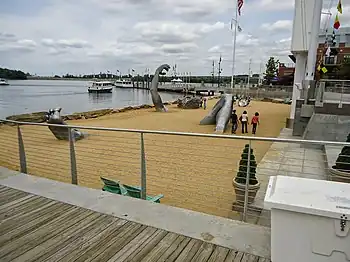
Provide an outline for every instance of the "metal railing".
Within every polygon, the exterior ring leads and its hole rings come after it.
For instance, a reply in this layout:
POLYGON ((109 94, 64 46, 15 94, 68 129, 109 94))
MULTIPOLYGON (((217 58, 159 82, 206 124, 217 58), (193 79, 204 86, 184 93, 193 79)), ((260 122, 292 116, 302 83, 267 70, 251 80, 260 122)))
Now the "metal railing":
POLYGON ((265 225, 269 224, 269 213, 262 208, 269 177, 277 174, 327 180, 329 165, 326 151, 310 147, 314 145, 328 146, 339 151, 345 145, 350 146, 350 143, 299 140, 301 139, 254 137, 191 133, 82 126, 66 125, 69 132, 69 141, 57 140, 47 127, 63 127, 59 125, 0 120, 6 124, 0 126, 0 165, 26 173, 60 181, 98 189, 102 188, 101 176, 128 185, 141 186, 141 199, 159 194, 165 195, 161 202, 165 204, 229 218, 265 225), (246 175, 241 191, 233 189, 233 181, 238 173, 246 175), (76 128, 88 133, 88 137, 75 142, 72 130, 76 128), (259 189, 255 197, 249 183, 256 175, 259 189), (253 149, 253 155, 246 153, 253 149), (249 149, 244 153, 245 144, 249 149))
POLYGON ((350 80, 345 80, 325 79, 321 79, 320 81, 320 85, 321 93, 319 96, 321 101, 325 101, 338 102, 340 106, 340 108, 342 104, 346 103, 350 104, 350 80))

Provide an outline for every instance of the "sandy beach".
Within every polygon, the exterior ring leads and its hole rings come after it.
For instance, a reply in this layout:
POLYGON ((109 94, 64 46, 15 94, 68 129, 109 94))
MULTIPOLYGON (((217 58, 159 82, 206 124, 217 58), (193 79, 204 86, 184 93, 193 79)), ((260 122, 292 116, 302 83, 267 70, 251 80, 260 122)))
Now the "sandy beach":
MULTIPOLYGON (((158 135, 144 134, 145 144, 147 176, 147 195, 163 194, 162 203, 226 217, 233 217, 236 213, 231 211, 235 197, 232 181, 237 172, 240 156, 244 146, 249 141, 191 137, 172 135, 158 135)), ((81 130, 89 133, 89 137, 75 143, 79 185, 94 188, 102 188, 100 176, 120 181, 122 183, 133 185, 140 185, 140 134, 134 133, 81 130)), ((109 115, 94 119, 69 121, 70 124, 82 126, 109 127, 150 130, 157 130, 202 133, 213 134, 215 126, 200 126, 199 122, 209 111, 217 100, 209 100, 208 109, 182 110, 171 104, 167 113, 158 113, 153 109, 146 109, 131 111, 109 115)), ((35 175, 70 183, 71 179, 70 174, 69 145, 67 141, 56 140, 47 127, 29 126, 21 126, 27 159, 28 174, 35 175)), ((289 116, 290 105, 253 101, 248 108, 237 108, 237 113, 241 114, 246 109, 250 117, 258 110, 261 117, 261 124, 258 128, 256 136, 269 137, 277 137, 285 124, 285 119, 289 116)), ((17 128, 12 126, 0 126, 0 165, 13 169, 19 170, 17 134, 17 128)), ((254 142, 252 144, 257 160, 260 161, 272 143, 254 142)), ((247 136, 251 136, 251 126, 248 126, 250 132, 247 136)), ((236 135, 242 135, 239 130, 236 135)))

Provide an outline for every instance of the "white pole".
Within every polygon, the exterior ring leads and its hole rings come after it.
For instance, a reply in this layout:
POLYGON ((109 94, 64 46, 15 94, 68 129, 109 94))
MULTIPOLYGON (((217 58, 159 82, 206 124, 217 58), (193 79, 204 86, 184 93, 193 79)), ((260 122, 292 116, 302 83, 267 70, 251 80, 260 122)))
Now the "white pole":
POLYGON ((264 63, 260 62, 260 71, 259 75, 258 86, 261 86, 262 82, 262 72, 263 64, 264 63))
POLYGON ((249 60, 248 76, 247 84, 247 88, 249 88, 250 83, 250 79, 251 67, 252 59, 249 60))
POLYGON ((235 27, 233 35, 233 42, 232 59, 232 68, 231 85, 231 89, 235 88, 234 87, 234 82, 235 64, 235 60, 236 46, 236 42, 238 26, 238 0, 236 2, 235 21, 234 19, 235 24, 235 27))

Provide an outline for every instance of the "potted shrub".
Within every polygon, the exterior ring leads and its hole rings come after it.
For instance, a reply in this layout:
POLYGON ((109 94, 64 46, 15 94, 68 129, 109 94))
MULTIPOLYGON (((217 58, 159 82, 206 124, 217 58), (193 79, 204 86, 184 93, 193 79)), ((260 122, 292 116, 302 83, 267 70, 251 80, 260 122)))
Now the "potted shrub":
MULTIPOLYGON (((330 180, 333 181, 350 183, 350 146, 344 146, 341 151, 337 159, 335 164, 330 170, 330 180)), ((350 134, 348 134, 346 142, 350 142, 350 134)))
MULTIPOLYGON (((247 177, 248 161, 249 146, 250 145, 246 144, 241 156, 241 159, 239 163, 239 169, 236 176, 233 180, 233 185, 235 190, 236 196, 236 204, 240 205, 244 205, 245 194, 245 190, 247 177)), ((250 151, 250 163, 249 178, 248 193, 248 204, 250 204, 254 201, 256 194, 260 187, 260 183, 258 181, 256 177, 256 172, 257 164, 253 152, 253 148, 250 151)))

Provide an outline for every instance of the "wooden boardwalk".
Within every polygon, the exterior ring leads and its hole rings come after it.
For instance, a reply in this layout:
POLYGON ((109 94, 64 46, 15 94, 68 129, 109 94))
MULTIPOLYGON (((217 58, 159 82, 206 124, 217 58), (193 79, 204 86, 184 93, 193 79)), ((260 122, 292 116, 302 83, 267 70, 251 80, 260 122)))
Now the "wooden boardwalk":
POLYGON ((0 261, 124 261, 198 261, 203 262, 207 261, 218 262, 222 261, 243 262, 266 262, 270 260, 232 250, 156 228, 147 226, 104 214, 17 190, 0 185, 0 261))

